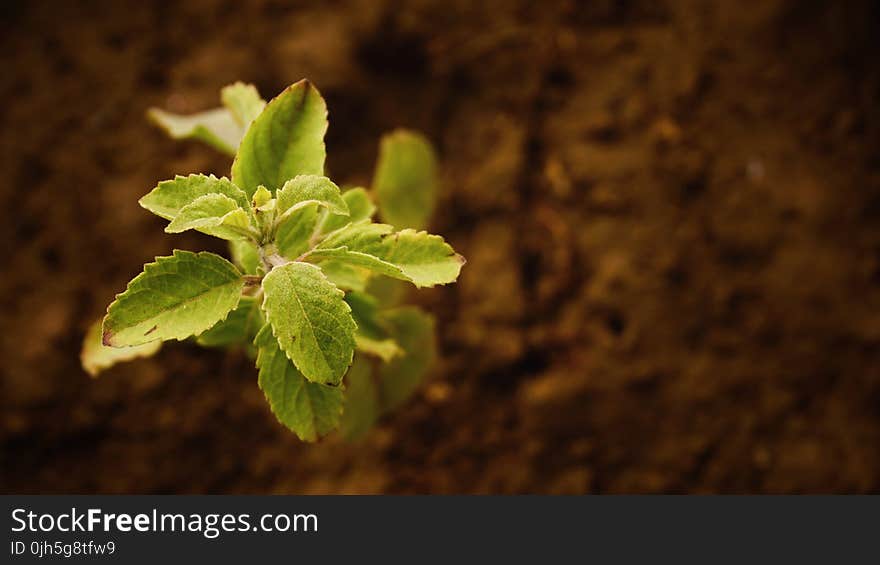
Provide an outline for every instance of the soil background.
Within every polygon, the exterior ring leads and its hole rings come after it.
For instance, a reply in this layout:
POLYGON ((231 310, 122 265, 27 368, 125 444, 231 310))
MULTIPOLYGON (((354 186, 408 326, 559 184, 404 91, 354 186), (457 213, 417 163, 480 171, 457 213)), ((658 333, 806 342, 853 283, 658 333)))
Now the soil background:
POLYGON ((0 322, 0 492, 102 493, 759 493, 880 492, 880 12, 875 2, 721 1, 472 2, 463 0, 283 2, 226 0, 174 2, 3 2, 0 24, 0 166, 3 172, 0 235, 5 243, 0 322), (218 105, 218 88, 238 79, 255 83, 266 97, 307 76, 325 94, 330 110, 328 168, 339 182, 369 183, 380 134, 400 125, 422 130, 437 144, 443 170, 442 204, 432 227, 469 259, 458 285, 412 293, 412 299, 437 315, 442 361, 416 397, 356 445, 333 437, 314 445, 303 444, 273 420, 246 356, 171 343, 156 358, 123 364, 92 381, 78 366, 82 333, 144 263, 175 248, 224 250, 223 245, 197 233, 171 237, 136 201, 162 179, 193 172, 229 173, 229 160, 198 144, 170 142, 144 119, 150 105, 189 113, 218 105))

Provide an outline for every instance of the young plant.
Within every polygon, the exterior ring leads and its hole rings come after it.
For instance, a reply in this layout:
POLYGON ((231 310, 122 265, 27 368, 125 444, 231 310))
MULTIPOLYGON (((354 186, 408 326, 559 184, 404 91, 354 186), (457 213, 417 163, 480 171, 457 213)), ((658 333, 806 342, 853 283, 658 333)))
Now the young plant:
POLYGON ((194 230, 229 241, 233 263, 213 253, 177 250, 146 265, 109 307, 103 321, 89 329, 81 355, 84 368, 93 375, 117 362, 155 354, 161 341, 192 339, 205 347, 244 347, 256 356, 259 383, 276 418, 305 441, 313 441, 340 426, 347 437, 361 436, 381 414, 405 401, 426 374, 435 357, 433 318, 413 306, 396 306, 401 291, 376 277, 384 277, 422 287, 455 282, 465 261, 440 237, 422 231, 433 208, 436 188, 434 151, 420 135, 400 130, 383 138, 373 189, 390 224, 371 221, 377 210, 370 193, 362 187, 341 191, 324 173, 327 108, 316 87, 304 80, 289 87, 267 104, 252 85, 237 83, 221 90, 222 108, 186 117, 154 109, 149 115, 174 138, 196 138, 234 156, 230 179, 199 173, 162 182, 139 201, 144 208, 169 221, 166 233, 194 230))

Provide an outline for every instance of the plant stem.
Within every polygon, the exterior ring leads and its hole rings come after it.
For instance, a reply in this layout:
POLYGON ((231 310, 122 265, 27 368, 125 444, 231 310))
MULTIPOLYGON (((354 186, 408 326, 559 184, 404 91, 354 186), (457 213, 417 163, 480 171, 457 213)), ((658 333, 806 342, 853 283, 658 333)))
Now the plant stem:
POLYGON ((282 266, 290 262, 292 262, 279 254, 274 244, 269 244, 267 245, 258 247, 259 255, 264 269, 267 273, 276 267, 282 266))

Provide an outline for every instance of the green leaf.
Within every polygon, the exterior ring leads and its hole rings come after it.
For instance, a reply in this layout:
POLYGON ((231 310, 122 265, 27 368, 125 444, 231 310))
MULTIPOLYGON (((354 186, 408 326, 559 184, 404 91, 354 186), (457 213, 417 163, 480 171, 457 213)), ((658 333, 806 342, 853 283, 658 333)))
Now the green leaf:
POLYGON ((238 240, 250 237, 258 237, 256 231, 251 228, 248 213, 237 204, 235 200, 222 194, 214 193, 201 196, 182 208, 164 230, 168 233, 178 233, 192 229, 217 237, 228 240, 238 240))
POLYGON ((344 401, 342 389, 308 381, 290 361, 280 348, 268 324, 258 334, 254 342, 258 348, 257 365, 259 369, 258 383, 264 393, 272 411, 280 422, 294 432, 300 439, 311 442, 328 433, 339 425, 344 401))
POLYGON ((196 340, 198 344, 207 347, 223 347, 235 345, 250 345, 259 330, 266 324, 260 306, 260 300, 249 296, 243 296, 240 301, 238 307, 230 313, 225 320, 219 322, 209 329, 199 335, 196 340))
POLYGON ((332 249, 346 247, 353 251, 366 252, 380 252, 383 246, 382 240, 393 232, 393 227, 387 224, 361 222, 348 225, 327 235, 318 246, 316 250, 332 249))
POLYGON ((380 210, 383 220, 399 228, 425 229, 435 207, 437 187, 436 172, 436 157, 429 141, 418 133, 400 129, 384 136, 381 141, 378 161, 373 181, 373 187, 379 202, 380 210))
POLYGON ((126 291, 118 296, 109 307, 103 323, 103 344, 114 347, 133 346, 157 340, 182 339, 199 334, 223 319, 238 305, 244 281, 235 266, 221 257, 208 252, 194 253, 187 251, 175 250, 172 257, 158 257, 155 262, 145 265, 144 271, 129 283, 126 291))
POLYGON ((102 345, 102 320, 99 319, 90 326, 84 339, 80 356, 82 367, 94 378, 102 371, 109 368, 117 363, 154 355, 161 347, 162 341, 156 341, 141 345, 132 347, 115 348, 102 345))
POLYGON ((218 108, 190 115, 175 114, 158 108, 150 108, 147 113, 148 119, 165 131, 167 135, 174 139, 193 139, 201 141, 230 156, 234 156, 244 133, 243 129, 236 121, 228 110, 224 108, 218 108))
POLYGON ((312 204, 303 208, 298 209, 290 213, 286 219, 278 225, 275 237, 275 244, 280 254, 294 261, 313 246, 312 238, 315 233, 320 216, 318 205, 312 204))
POLYGON ((319 207, 325 208, 332 213, 331 217, 342 217, 348 215, 348 207, 337 186, 325 177, 313 175, 300 175, 288 181, 277 193, 277 213, 275 241, 280 254, 291 259, 296 259, 311 247, 322 215, 319 207))
POLYGON ((351 309, 352 315, 358 326, 358 330, 362 332, 368 333, 378 338, 384 337, 387 333, 378 320, 378 301, 373 297, 363 292, 353 292, 346 293, 345 300, 351 309))
POLYGON ((149 193, 139 200, 140 206, 165 219, 172 220, 179 214, 182 209, 201 197, 211 194, 223 195, 231 199, 241 208, 245 210, 249 209, 250 203, 247 195, 226 178, 218 178, 212 175, 193 174, 185 177, 178 175, 172 180, 162 181, 149 193))
POLYGON ((356 355, 353 363, 345 378, 346 385, 345 398, 345 404, 340 425, 340 432, 346 439, 354 441, 360 439, 370 430, 377 420, 380 414, 377 387, 373 380, 373 369, 370 362, 361 355, 356 355))
POLYGON ((379 316, 377 300, 371 296, 361 292, 348 292, 345 299, 351 308, 352 315, 357 325, 357 331, 355 337, 357 349, 365 353, 379 357, 386 362, 403 353, 403 351, 394 339, 389 338, 389 331, 379 316))
POLYGON ((273 198, 273 194, 267 189, 264 186, 260 185, 252 196, 251 200, 253 208, 258 209, 267 209, 267 205, 270 205, 270 203, 273 198))
POLYGON ((431 316, 415 307, 403 307, 383 313, 383 318, 390 328, 390 333, 403 349, 405 353, 380 366, 380 397, 384 410, 391 410, 399 406, 409 398, 425 377, 436 359, 435 326, 431 316))
POLYGON ((365 290, 370 276, 370 271, 366 270, 347 263, 331 260, 327 260, 320 263, 320 267, 329 280, 337 287, 344 290, 361 291, 365 290))
POLYGON ((299 175, 289 180, 276 193, 278 214, 283 217, 284 215, 313 204, 325 207, 333 214, 347 217, 349 213, 348 207, 340 192, 338 186, 326 177, 315 175, 299 175))
MULTIPOLYGON (((404 301, 411 287, 404 281, 387 277, 371 277, 367 282, 365 291, 375 298, 382 307, 391 307, 399 305, 404 301)), ((325 263, 321 263, 323 269, 325 263)))
POLYGON ((363 353, 377 357, 383 361, 387 362, 402 354, 402 350, 396 341, 390 338, 382 339, 378 339, 362 334, 356 334, 355 338, 357 350, 363 353))
POLYGON ((316 266, 304 263, 293 262, 275 268, 266 275, 263 281, 265 296, 263 308, 280 346, 308 380, 329 384, 338 384, 351 362, 355 346, 354 335, 356 327, 348 305, 343 299, 343 292, 336 288, 316 266))
POLYGON ((321 227, 321 232, 325 235, 343 227, 349 223, 356 223, 371 218, 377 208, 364 188, 352 188, 342 193, 342 198, 345 202, 349 211, 349 216, 335 215, 327 215, 321 227))
POLYGON ((193 139, 201 141, 233 157, 249 125, 260 113, 266 105, 253 85, 238 82, 221 89, 221 101, 225 107, 189 115, 176 114, 157 108, 151 108, 148 112, 148 118, 174 139, 193 139))
POLYGON ((408 280, 420 287, 451 283, 456 280, 465 261, 463 257, 455 252, 451 246, 440 236, 417 231, 410 229, 405 229, 382 239, 378 257, 400 269, 408 280))
POLYGON ((367 269, 383 275, 411 282, 418 287, 429 287, 438 284, 446 284, 456 280, 465 261, 439 236, 407 229, 392 234, 392 227, 386 224, 356 224, 332 234, 307 256, 311 262, 325 259, 332 259, 367 269))
POLYGON ((235 265, 245 274, 252 275, 256 275, 261 266, 261 262, 257 246, 252 242, 244 240, 229 241, 230 254, 235 265))
POLYGON ((317 249, 310 252, 306 255, 305 259, 316 262, 323 268, 324 262, 322 261, 329 259, 336 262, 345 264, 383 275, 403 280, 410 280, 400 268, 381 259, 373 255, 361 252, 352 251, 346 247, 339 247, 328 249, 317 249))
POLYGON ((228 110, 232 117, 242 130, 245 130, 256 117, 262 112, 267 103, 260 96, 255 86, 251 84, 246 84, 241 82, 237 82, 221 88, 221 100, 223 104, 228 110))
POLYGON ((273 191, 281 187, 287 180, 303 174, 322 175, 324 171, 325 147, 323 139, 328 126, 326 104, 317 89, 308 81, 302 80, 289 87, 271 101, 254 121, 243 138, 232 167, 232 181, 251 196, 260 184, 273 191))

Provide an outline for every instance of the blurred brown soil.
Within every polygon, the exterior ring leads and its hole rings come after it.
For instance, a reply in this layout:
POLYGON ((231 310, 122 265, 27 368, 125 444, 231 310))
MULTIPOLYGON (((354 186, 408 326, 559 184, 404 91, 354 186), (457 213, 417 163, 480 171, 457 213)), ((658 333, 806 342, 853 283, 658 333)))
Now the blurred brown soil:
POLYGON ((877 62, 878 12, 871 2, 664 2, 507 2, 354 0, 349 2, 18 2, 2 7, 2 240, 8 243, 3 289, 0 492, 295 493, 859 492, 880 490, 880 80, 877 62), (368 183, 380 133, 402 125, 426 131, 442 157, 443 202, 433 227, 469 259, 459 284, 411 297, 437 315, 443 361, 417 397, 356 446, 334 438, 304 446, 273 421, 246 356, 171 343, 154 359, 125 364, 92 382, 78 366, 79 343, 87 326, 145 262, 174 248, 224 250, 203 235, 165 236, 160 221, 138 207, 137 198, 174 173, 228 172, 229 161, 201 145, 171 143, 146 123, 143 112, 152 104, 187 113, 214 106, 219 87, 238 79, 254 82, 268 96, 304 76, 316 82, 330 105, 329 168, 339 182, 368 183))

